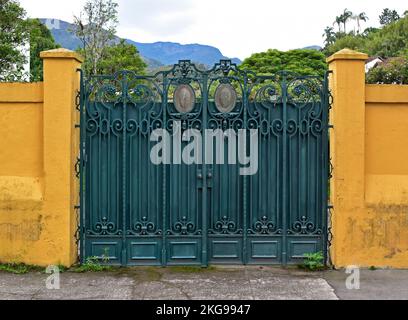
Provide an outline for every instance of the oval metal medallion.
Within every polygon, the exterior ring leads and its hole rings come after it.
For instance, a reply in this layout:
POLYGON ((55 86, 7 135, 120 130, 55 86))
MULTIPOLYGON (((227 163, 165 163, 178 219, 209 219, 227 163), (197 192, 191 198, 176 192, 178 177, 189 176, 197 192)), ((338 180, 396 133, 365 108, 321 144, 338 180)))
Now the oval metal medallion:
POLYGON ((196 98, 194 90, 191 86, 186 84, 183 84, 178 86, 174 93, 174 105, 178 112, 183 113, 187 113, 192 111, 194 107, 196 98))
POLYGON ((237 99, 237 95, 236 91, 232 85, 230 84, 220 84, 216 90, 215 95, 215 103, 217 108, 220 112, 227 113, 232 111, 235 107, 237 99))

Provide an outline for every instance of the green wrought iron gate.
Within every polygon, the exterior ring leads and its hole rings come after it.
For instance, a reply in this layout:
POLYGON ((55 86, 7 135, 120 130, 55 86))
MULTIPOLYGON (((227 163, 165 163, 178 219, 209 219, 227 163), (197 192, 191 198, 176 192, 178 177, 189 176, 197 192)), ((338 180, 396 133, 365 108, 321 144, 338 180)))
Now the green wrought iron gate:
POLYGON ((259 76, 249 71, 242 71, 228 60, 222 60, 210 70, 201 70, 187 60, 182 60, 171 69, 152 76, 142 76, 125 71, 108 76, 95 76, 82 79, 81 101, 81 259, 97 257, 106 263, 121 265, 189 265, 226 264, 279 264, 298 263, 305 253, 321 251, 326 255, 327 231, 328 130, 328 96, 327 79, 311 76, 299 76, 285 71, 272 76, 259 76), (193 154, 189 138, 184 135, 192 129, 202 143, 195 162, 186 163, 181 157, 181 153, 193 154), (255 171, 243 175, 242 170, 245 162, 233 161, 234 156, 249 160, 251 152, 256 155, 255 171), (161 150, 157 155, 172 162, 155 163, 150 156, 160 143, 170 145, 171 156, 161 150), (221 133, 222 139, 211 144, 207 132, 221 133), (157 129, 161 129, 163 136, 155 139, 157 129), (250 135, 256 135, 256 146, 250 135), (165 138, 164 131, 168 132, 170 140, 165 138), (206 161, 211 150, 214 156, 206 161), (239 144, 237 152, 231 148, 239 144), (244 144, 244 152, 238 150, 244 144))

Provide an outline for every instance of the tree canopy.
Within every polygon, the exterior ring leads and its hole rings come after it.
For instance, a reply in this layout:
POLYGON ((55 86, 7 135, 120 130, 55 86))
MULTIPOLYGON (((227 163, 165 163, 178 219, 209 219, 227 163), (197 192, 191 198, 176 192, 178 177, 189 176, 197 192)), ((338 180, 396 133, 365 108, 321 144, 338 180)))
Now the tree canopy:
POLYGON ((107 48, 114 43, 118 21, 118 4, 111 0, 88 0, 85 4, 82 11, 79 16, 74 17, 76 26, 75 33, 82 43, 81 52, 85 59, 83 66, 83 68, 87 74, 93 75, 98 73, 99 63, 106 53, 107 48))
POLYGON ((379 20, 380 24, 384 26, 392 23, 400 19, 400 17, 396 10, 390 10, 389 8, 385 8, 382 12, 380 16, 379 15, 379 20))
POLYGON ((107 47, 101 59, 98 64, 97 69, 98 74, 112 74, 120 70, 124 70, 133 71, 138 74, 144 74, 147 66, 145 62, 141 58, 137 49, 134 45, 126 43, 125 40, 121 40, 118 44, 111 46, 107 47))
POLYGON ((51 50, 59 47, 55 42, 53 37, 51 33, 46 26, 41 23, 38 19, 32 19, 28 20, 29 30, 30 54, 30 82, 43 81, 43 63, 40 57, 41 51, 51 50))
POLYGON ((327 69, 327 66, 324 55, 321 51, 306 49, 302 49, 292 50, 285 52, 273 49, 269 49, 268 51, 254 54, 244 60, 241 66, 241 69, 248 69, 255 72, 260 75, 268 75, 276 73, 283 70, 294 72, 300 75, 311 75, 324 76, 327 69))
POLYGON ((393 23, 387 25, 383 28, 372 34, 369 34, 364 44, 363 52, 364 51, 371 55, 377 55, 385 57, 394 57, 402 55, 408 53, 408 16, 406 16, 393 23))
POLYGON ((43 66, 39 52, 56 48, 57 46, 49 30, 37 19, 26 19, 26 13, 16 0, 0 0, 0 81, 41 81, 43 76, 43 66), (29 54, 30 70, 24 70, 24 66, 27 62, 26 52, 28 56, 28 43, 29 45, 29 54))
POLYGON ((23 68, 26 61, 23 49, 26 44, 27 38, 27 24, 25 20, 25 11, 16 0, 0 0, 0 81, 15 81, 20 80, 23 76, 23 68))
POLYGON ((133 71, 139 74, 143 74, 147 66, 142 59, 136 47, 121 40, 116 36, 116 27, 118 23, 118 4, 112 0, 88 0, 85 5, 79 17, 75 17, 76 35, 81 39, 82 47, 78 50, 85 59, 83 65, 83 69, 87 75, 106 74, 112 74, 120 70, 128 70, 133 71))
MULTIPOLYGON (((406 11, 403 18, 394 10, 385 8, 379 17, 379 21, 382 26, 381 28, 367 28, 361 33, 359 32, 360 26, 357 30, 346 33, 341 28, 341 24, 345 21, 342 15, 335 18, 334 24, 339 26, 339 32, 335 33, 332 27, 326 27, 323 34, 325 45, 323 52, 328 56, 344 48, 347 48, 367 53, 372 56, 379 56, 385 58, 397 58, 395 59, 388 59, 386 63, 372 69, 367 75, 366 79, 368 83, 403 84, 408 84, 408 69, 407 65, 408 53, 408 16, 406 11)), ((365 22, 368 18, 365 15, 360 14, 358 19, 365 22)))
MULTIPOLYGON (((384 57, 394 57, 403 55, 408 53, 408 16, 401 18, 395 10, 384 9, 379 19, 383 27, 378 29, 376 28, 367 28, 361 34, 358 30, 347 33, 340 31, 333 34, 333 30, 329 27, 326 28, 324 33, 325 43, 324 53, 328 56, 339 50, 346 48, 354 49, 372 55, 376 55, 384 57)), ((360 15, 359 20, 364 21, 360 15)), ((333 23, 337 23, 337 17, 333 23)))

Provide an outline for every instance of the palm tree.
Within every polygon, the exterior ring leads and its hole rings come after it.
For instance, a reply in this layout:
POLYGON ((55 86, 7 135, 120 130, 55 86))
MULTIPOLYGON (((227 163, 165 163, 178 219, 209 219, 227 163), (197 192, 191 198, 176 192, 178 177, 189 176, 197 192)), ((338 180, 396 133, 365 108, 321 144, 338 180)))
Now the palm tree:
POLYGON ((336 16, 335 20, 333 24, 334 25, 336 25, 337 24, 339 32, 340 34, 341 30, 342 18, 341 16, 336 16))
POLYGON ((344 33, 347 33, 346 29, 346 25, 348 21, 349 21, 352 16, 353 18, 353 13, 349 10, 346 8, 345 10, 344 8, 343 14, 339 17, 341 17, 341 22, 343 23, 344 29, 344 33))
POLYGON ((360 33, 361 27, 360 25, 360 21, 362 21, 366 22, 368 19, 368 17, 365 12, 362 12, 358 14, 353 16, 354 19, 356 20, 358 29, 358 33, 360 33))
POLYGON ((331 27, 327 26, 324 31, 324 34, 321 36, 326 39, 324 41, 326 46, 330 45, 331 44, 335 41, 335 33, 333 27, 331 27))

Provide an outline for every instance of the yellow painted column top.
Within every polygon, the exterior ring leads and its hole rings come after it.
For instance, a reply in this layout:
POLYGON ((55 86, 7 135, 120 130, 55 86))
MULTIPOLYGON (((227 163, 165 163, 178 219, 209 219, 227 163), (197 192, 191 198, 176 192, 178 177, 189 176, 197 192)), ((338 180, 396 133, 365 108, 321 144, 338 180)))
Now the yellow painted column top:
POLYGON ((326 59, 327 63, 329 63, 336 60, 365 60, 369 59, 367 54, 356 51, 346 48, 343 49, 335 53, 326 59))
POLYGON ((66 49, 62 48, 59 48, 55 49, 46 51, 42 51, 40 54, 41 59, 49 58, 68 59, 74 59, 81 63, 85 60, 77 53, 73 51, 66 49))

